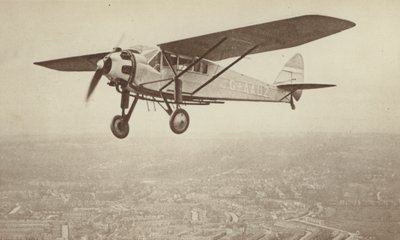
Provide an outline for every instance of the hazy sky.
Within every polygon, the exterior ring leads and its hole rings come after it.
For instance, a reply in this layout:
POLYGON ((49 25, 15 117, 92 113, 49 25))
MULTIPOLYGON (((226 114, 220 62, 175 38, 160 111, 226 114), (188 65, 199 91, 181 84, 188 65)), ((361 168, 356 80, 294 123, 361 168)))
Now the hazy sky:
MULTIPOLYGON (((295 112, 288 104, 260 103, 240 103, 236 102, 206 107, 187 107, 192 121, 185 135, 190 137, 209 136, 232 132, 326 132, 389 132, 400 133, 400 93, 400 1, 283 1, 217 1, 213 0, 193 1, 78 1, 74 2, 34 1, 0 1, 0 23, 2 48, 0 58, 1 85, 0 94, 0 114, 1 136, 13 134, 47 134, 60 133, 73 134, 94 132, 112 136, 108 126, 113 116, 120 113, 119 95, 102 80, 88 104, 84 101, 86 92, 93 73, 76 73, 60 72, 33 65, 35 61, 92 53, 112 49, 121 40, 120 47, 127 47, 138 44, 152 45, 182 38, 243 26, 307 14, 321 14, 345 19, 355 22, 358 26, 340 33, 299 47, 253 55, 241 62, 235 69, 272 83, 284 63, 295 53, 302 53, 305 60, 305 82, 332 83, 339 87, 304 92, 295 112)), ((130 123, 131 127, 130 140, 150 133, 171 136, 167 114, 160 109, 147 113, 146 102, 140 102, 130 123)))

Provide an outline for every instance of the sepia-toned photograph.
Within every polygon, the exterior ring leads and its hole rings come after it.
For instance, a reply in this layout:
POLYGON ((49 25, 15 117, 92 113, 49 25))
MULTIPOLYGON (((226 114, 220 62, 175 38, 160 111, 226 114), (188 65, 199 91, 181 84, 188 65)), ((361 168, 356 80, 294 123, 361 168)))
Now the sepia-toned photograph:
POLYGON ((0 58, 1 85, 0 96, 0 240, 400 240, 400 13, 400 2, 393 0, 350 1, 286 0, 131 0, 16 0, 0 0, 1 53, 0 58))

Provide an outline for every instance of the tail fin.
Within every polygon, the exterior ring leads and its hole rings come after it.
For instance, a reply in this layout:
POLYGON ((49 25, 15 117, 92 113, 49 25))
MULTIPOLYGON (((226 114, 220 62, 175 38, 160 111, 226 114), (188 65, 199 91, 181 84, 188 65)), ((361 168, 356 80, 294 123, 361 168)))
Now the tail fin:
MULTIPOLYGON (((278 75, 274 83, 275 86, 283 85, 300 84, 304 82, 304 63, 301 54, 295 54, 284 66, 280 73, 278 75)), ((296 100, 297 101, 299 100, 302 94, 302 90, 300 89, 292 93, 292 95, 296 100)))

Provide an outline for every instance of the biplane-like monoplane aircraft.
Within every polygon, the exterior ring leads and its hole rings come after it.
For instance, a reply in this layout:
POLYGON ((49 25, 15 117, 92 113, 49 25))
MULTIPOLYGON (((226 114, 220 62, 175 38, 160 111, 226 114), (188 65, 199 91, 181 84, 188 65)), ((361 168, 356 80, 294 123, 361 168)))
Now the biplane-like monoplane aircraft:
POLYGON ((137 46, 127 49, 115 48, 111 51, 39 62, 34 64, 61 71, 95 71, 88 90, 86 100, 88 100, 103 75, 108 79, 108 85, 115 87, 117 92, 121 94, 121 105, 122 113, 113 118, 111 124, 112 133, 118 138, 125 138, 129 132, 129 121, 139 99, 158 103, 170 116, 169 124, 172 131, 177 134, 185 132, 189 125, 189 114, 181 107, 187 105, 205 105, 223 103, 227 101, 248 101, 289 103, 292 109, 295 109, 294 100, 298 101, 302 94, 302 90, 336 86, 331 84, 304 83, 304 73, 303 60, 301 54, 296 54, 286 63, 273 84, 268 84, 264 82, 236 72, 229 69, 248 55, 297 46, 331 35, 355 26, 353 22, 326 16, 314 15, 306 15, 297 17, 228 30, 161 44, 156 47, 137 46), (214 62, 229 58, 236 58, 228 65, 223 67, 214 62), (130 96, 134 100, 130 104, 130 96))

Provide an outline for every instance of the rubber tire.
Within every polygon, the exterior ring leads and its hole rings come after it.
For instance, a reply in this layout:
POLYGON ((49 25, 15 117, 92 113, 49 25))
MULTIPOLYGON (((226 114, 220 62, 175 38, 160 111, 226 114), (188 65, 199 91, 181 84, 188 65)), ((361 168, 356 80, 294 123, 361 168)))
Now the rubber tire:
POLYGON ((120 124, 123 119, 123 117, 119 115, 116 115, 112 120, 110 127, 112 132, 116 138, 122 139, 128 136, 129 132, 129 125, 127 122, 125 126, 121 126, 121 124, 120 124))
MULTIPOLYGON (((189 114, 183 109, 177 108, 172 114, 170 118, 169 124, 172 131, 176 134, 181 134, 185 132, 189 126, 190 121, 189 114), (181 129, 176 128, 176 127, 174 123, 175 119, 178 115, 179 114, 183 114, 186 120, 186 125, 180 128, 181 129)), ((181 121, 181 124, 185 122, 181 121)))

